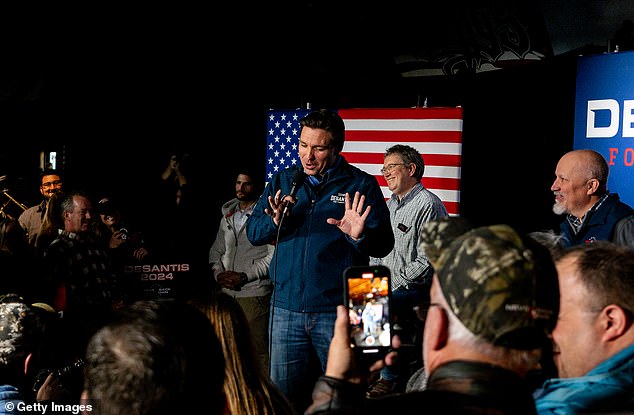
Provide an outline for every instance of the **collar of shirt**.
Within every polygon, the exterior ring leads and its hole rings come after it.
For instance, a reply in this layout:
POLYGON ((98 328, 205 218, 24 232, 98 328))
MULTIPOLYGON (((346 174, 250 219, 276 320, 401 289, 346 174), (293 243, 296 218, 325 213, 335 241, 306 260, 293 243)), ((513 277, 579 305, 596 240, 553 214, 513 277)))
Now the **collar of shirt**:
POLYGON ((252 203, 250 206, 244 209, 240 209, 240 204, 237 205, 232 218, 236 228, 240 229, 245 222, 252 213, 255 203, 252 203))
POLYGON ((342 156, 338 155, 336 160, 332 167, 329 168, 325 173, 312 176, 311 175, 307 176, 308 181, 313 185, 316 186, 327 180, 327 176, 334 170, 337 168, 340 163, 341 157, 342 156))
POLYGON ((75 240, 81 240, 80 234, 78 233, 67 231, 60 229, 58 229, 58 235, 64 237, 75 240))
POLYGON ((605 192, 607 193, 601 197, 580 219, 573 215, 569 214, 567 215, 567 219, 570 225, 577 234, 583 225, 602 204, 609 196, 609 192, 605 192))
POLYGON ((236 207, 234 214, 239 216, 242 217, 246 216, 247 217, 251 215, 255 205, 255 202, 244 209, 241 209, 239 203, 236 207))
POLYGON ((421 182, 417 182, 403 197, 399 198, 394 192, 390 198, 397 202, 397 204, 401 204, 405 203, 410 200, 411 200, 419 193, 424 189, 424 187, 421 182))

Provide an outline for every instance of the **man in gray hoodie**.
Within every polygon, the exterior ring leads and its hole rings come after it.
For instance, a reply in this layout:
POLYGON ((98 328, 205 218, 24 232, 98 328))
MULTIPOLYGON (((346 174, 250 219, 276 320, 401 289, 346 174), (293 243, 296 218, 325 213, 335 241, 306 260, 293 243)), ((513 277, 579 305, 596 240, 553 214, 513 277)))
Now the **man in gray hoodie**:
POLYGON ((269 365, 268 342, 268 330, 270 303, 272 285, 268 270, 274 250, 273 244, 257 246, 252 245, 246 235, 246 222, 261 194, 263 182, 256 173, 245 167, 238 170, 235 183, 235 197, 224 204, 221 209, 223 215, 216 236, 209 253, 209 263, 214 277, 219 287, 238 301, 247 316, 255 346, 264 368, 268 371, 269 365))

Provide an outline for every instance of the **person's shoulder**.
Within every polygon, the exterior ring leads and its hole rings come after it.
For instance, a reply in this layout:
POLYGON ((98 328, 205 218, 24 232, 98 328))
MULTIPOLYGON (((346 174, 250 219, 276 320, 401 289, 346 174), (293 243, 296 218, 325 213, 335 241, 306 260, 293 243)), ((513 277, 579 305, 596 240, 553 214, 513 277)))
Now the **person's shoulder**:
POLYGON ((622 201, 619 201, 619 203, 623 209, 628 210, 630 215, 634 215, 634 207, 622 201))
POLYGON ((343 172, 352 176, 354 180, 362 180, 366 181, 377 182, 375 176, 367 172, 356 166, 349 163, 344 159, 343 159, 341 164, 341 168, 343 172))
POLYGON ((619 224, 630 224, 634 223, 634 209, 631 213, 621 218, 616 222, 619 224))
MULTIPOLYGON (((384 398, 372 399, 369 406, 375 409, 383 409, 401 415, 416 414, 420 414, 423 409, 425 414, 475 414, 488 413, 503 414, 507 412, 496 406, 495 403, 477 396, 446 390, 425 389, 421 391, 414 391, 392 395, 388 395, 384 398)), ((518 415, 527 411, 518 410, 518 415)))
POLYGON ((428 205, 433 206, 437 210, 445 214, 447 214, 445 206, 441 198, 437 194, 432 191, 428 189, 420 182, 415 184, 410 191, 411 196, 411 200, 414 200, 416 204, 424 205, 428 205))
POLYGON ((444 203, 438 194, 435 193, 426 189, 429 193, 429 198, 432 200, 433 204, 445 214, 448 214, 445 206, 444 203))
POLYGON ((229 214, 233 211, 234 211, 236 207, 239 203, 239 201, 236 197, 225 202, 221 207, 221 211, 224 217, 225 216, 229 214))
POLYGON ((338 167, 343 170, 346 171, 353 172, 351 173, 358 174, 369 175, 369 173, 368 173, 356 166, 348 162, 345 157, 341 156, 341 160, 338 167))
POLYGON ((622 200, 619 194, 617 193, 610 192, 608 195, 607 200, 608 200, 618 206, 622 209, 630 210, 634 215, 634 207, 622 200))
POLYGON ((30 207, 29 207, 23 211, 22 211, 18 217, 18 220, 22 219, 29 218, 34 215, 34 214, 37 210, 39 207, 39 205, 35 205, 30 207))
POLYGON ((282 181, 287 180, 292 177, 298 169, 293 167, 288 167, 273 174, 270 179, 267 176, 267 180, 270 184, 270 182, 274 182, 274 183, 282 181))
POLYGON ((634 208, 620 199, 619 195, 615 193, 611 193, 608 199, 612 203, 606 203, 605 210, 615 216, 617 220, 616 223, 618 225, 624 225, 631 226, 634 222, 634 208))
POLYGON ((67 234, 63 233, 58 233, 52 240, 48 246, 45 250, 45 253, 53 253, 62 252, 66 250, 71 242, 71 238, 67 234))

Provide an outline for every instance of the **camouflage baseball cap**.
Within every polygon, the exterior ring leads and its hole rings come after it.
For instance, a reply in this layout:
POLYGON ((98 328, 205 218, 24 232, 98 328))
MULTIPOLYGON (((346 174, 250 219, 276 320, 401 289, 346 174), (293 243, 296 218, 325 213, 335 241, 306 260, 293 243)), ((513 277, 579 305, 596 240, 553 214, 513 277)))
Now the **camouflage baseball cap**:
POLYGON ((426 222, 422 225, 420 233, 420 239, 422 248, 434 268, 443 251, 451 242, 461 235, 474 228, 473 224, 469 220, 464 217, 456 216, 447 216, 426 222))
POLYGON ((493 344, 516 349, 528 350, 537 348, 544 344, 545 336, 552 331, 556 322, 559 306, 559 291, 556 270, 548 249, 531 238, 523 238, 508 225, 495 225, 474 229, 462 235, 452 242, 442 253, 438 263, 437 275, 442 290, 452 311, 471 332, 493 344))
POLYGON ((7 365, 20 359, 24 359, 29 353, 33 351, 41 329, 38 317, 29 306, 24 302, 22 298, 14 294, 5 294, 0 297, 0 365, 7 365))

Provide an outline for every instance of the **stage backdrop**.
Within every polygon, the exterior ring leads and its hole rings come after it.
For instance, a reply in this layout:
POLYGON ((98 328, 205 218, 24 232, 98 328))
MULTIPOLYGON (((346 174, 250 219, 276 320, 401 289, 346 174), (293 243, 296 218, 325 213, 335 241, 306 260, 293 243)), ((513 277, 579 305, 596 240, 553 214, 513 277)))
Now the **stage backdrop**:
POLYGON ((601 153, 607 160, 610 168, 608 187, 610 191, 619 195, 624 202, 634 207, 634 188, 632 181, 634 170, 634 51, 609 53, 578 58, 576 88, 574 142, 574 149, 593 149, 601 153))
MULTIPOLYGON (((439 196, 451 215, 460 215, 460 194, 462 131, 462 108, 444 108, 343 109, 339 109, 338 113, 344 120, 346 128, 346 138, 342 154, 352 164, 376 177, 387 200, 392 195, 380 170, 383 166, 383 154, 388 147, 398 143, 410 145, 420 152, 425 162, 425 170, 422 182, 425 187, 439 196)), ((298 156, 299 120, 311 110, 304 109, 294 110, 270 110, 268 116, 266 163, 266 178, 267 182, 276 172, 301 163, 298 156)))

